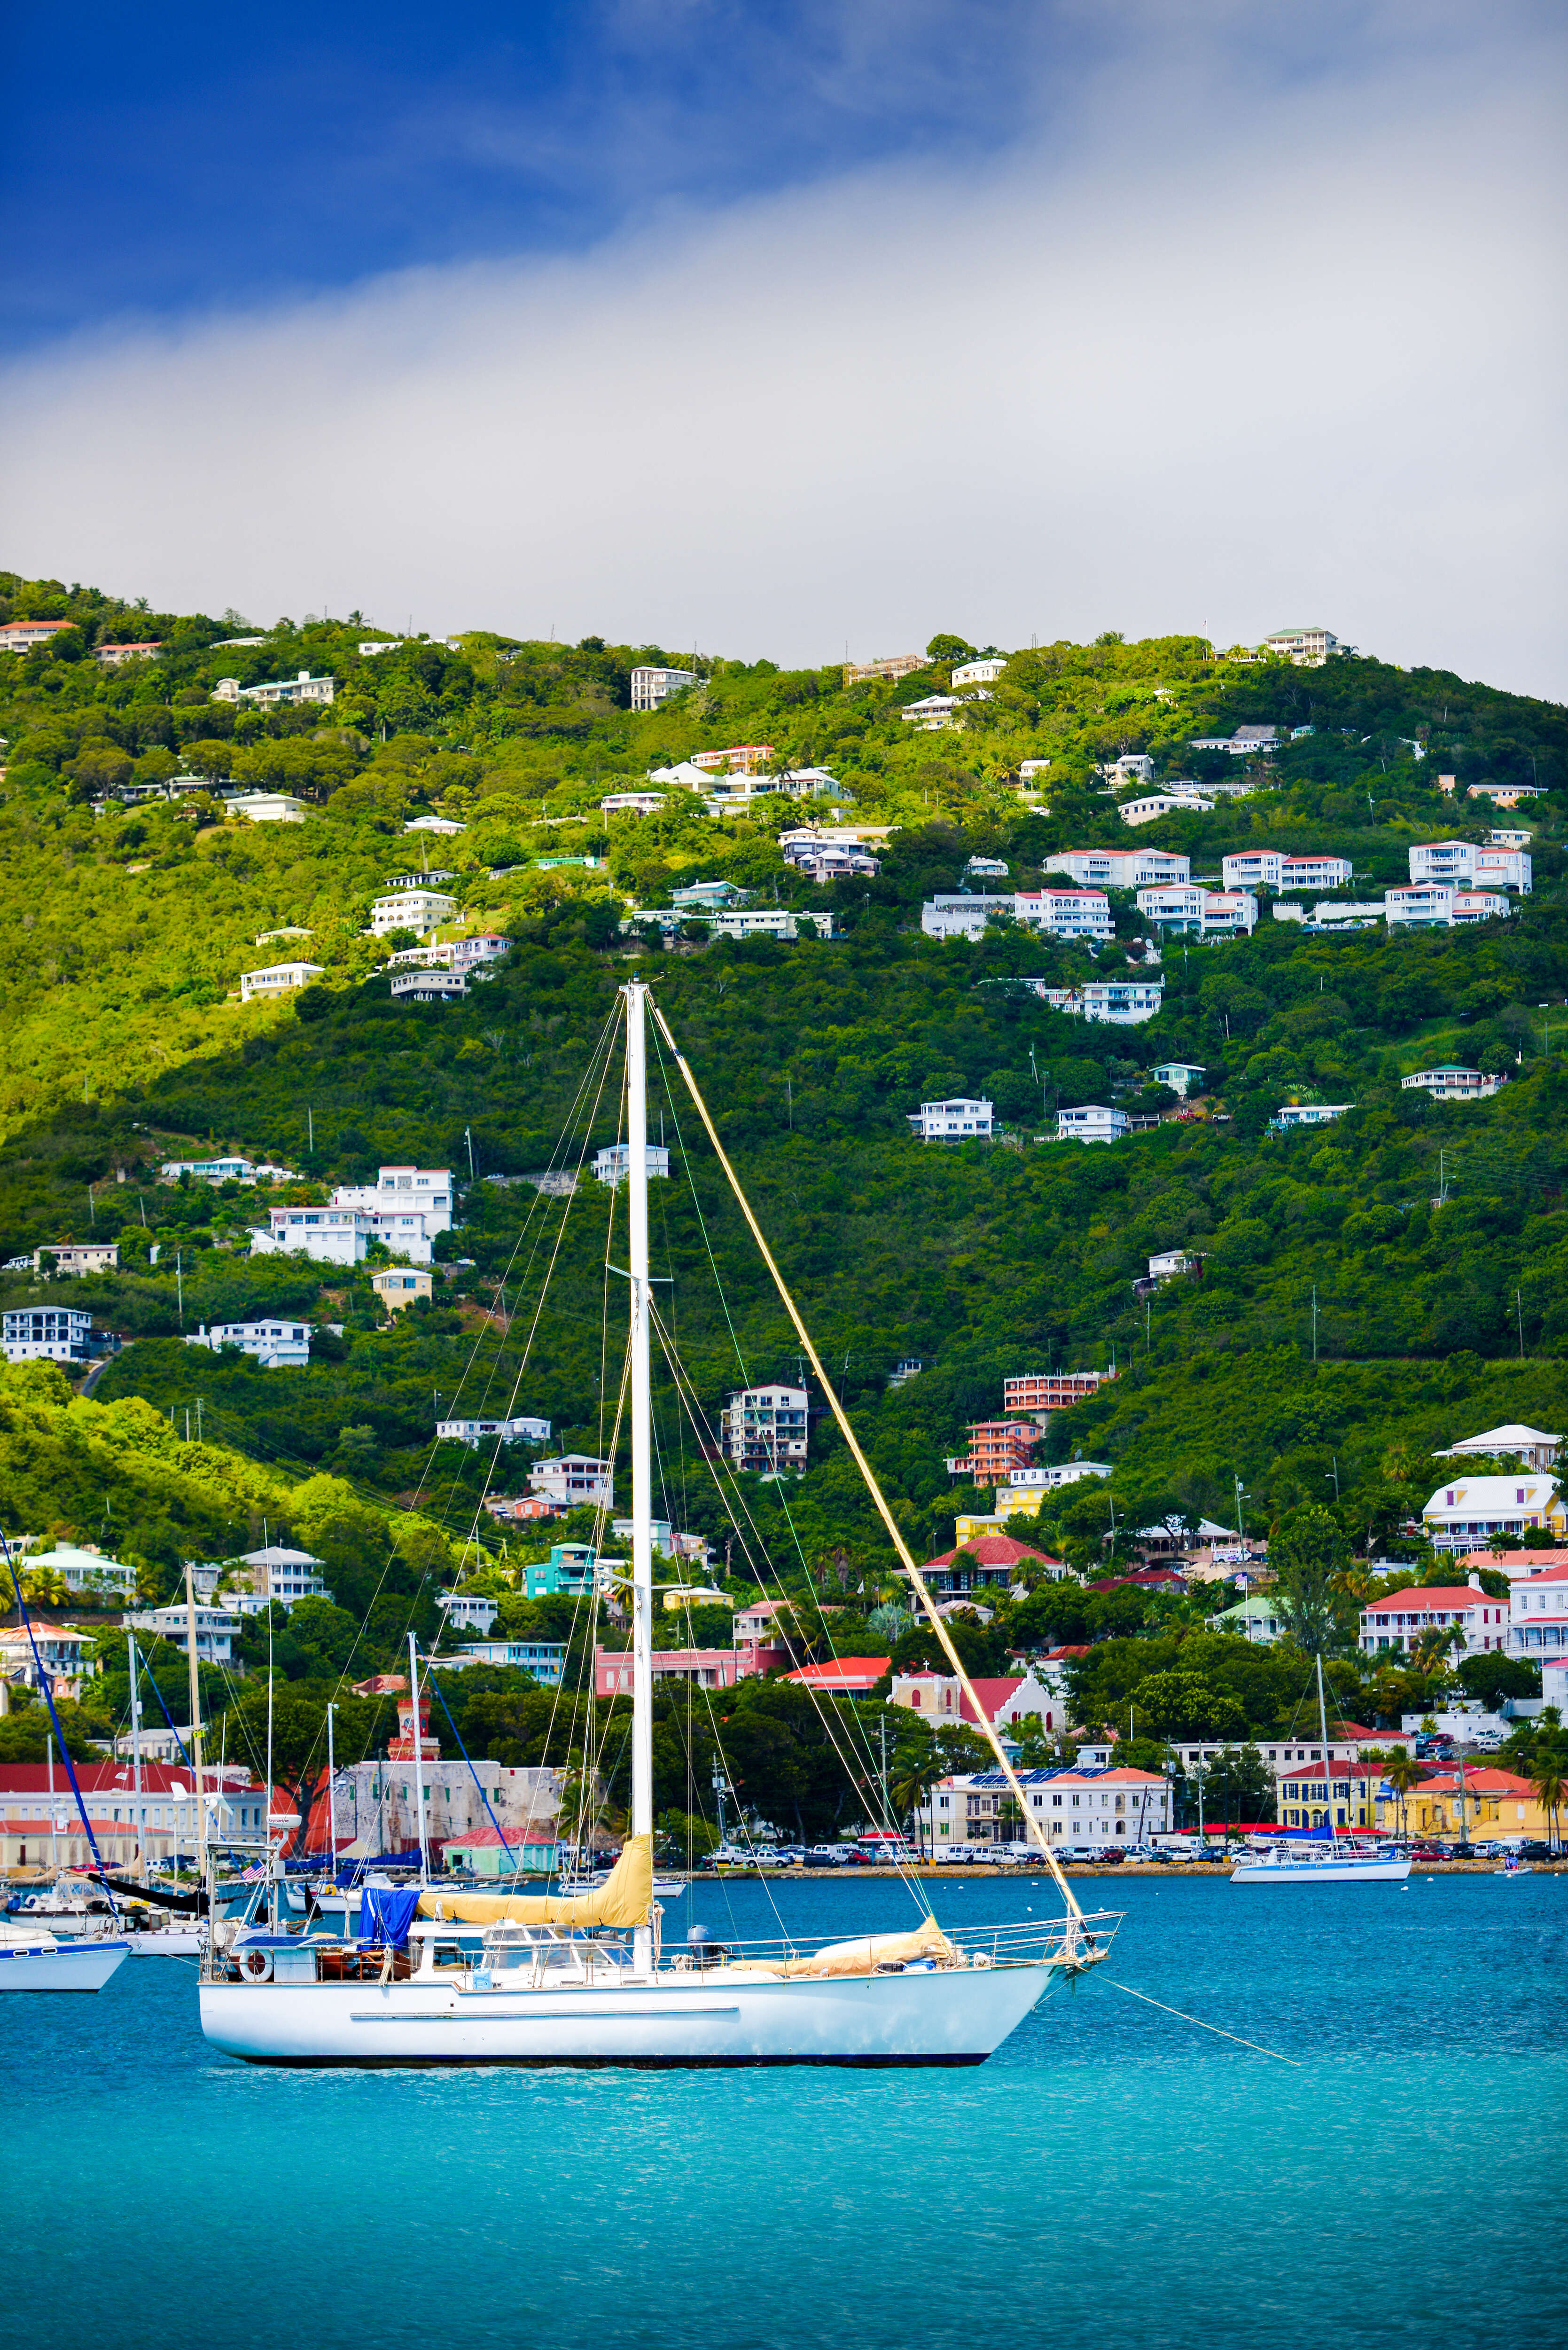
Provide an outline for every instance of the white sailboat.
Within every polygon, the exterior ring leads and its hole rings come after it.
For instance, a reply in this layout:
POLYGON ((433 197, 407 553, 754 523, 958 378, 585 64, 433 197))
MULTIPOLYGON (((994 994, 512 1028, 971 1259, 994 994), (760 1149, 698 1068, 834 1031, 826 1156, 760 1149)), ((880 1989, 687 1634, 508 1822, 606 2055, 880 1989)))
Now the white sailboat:
POLYGON ((1247 1884, 1404 1882, 1409 1876, 1411 1864, 1406 1856, 1342 1850, 1334 1817, 1332 1751, 1328 1735, 1321 1653, 1316 1659, 1317 1687, 1325 1773, 1325 1814, 1329 1831, 1329 1843, 1280 1840, 1269 1854, 1240 1864, 1232 1872, 1231 1884, 1247 1884))
MULTIPOLYGON (((1062 1918, 960 1931, 940 1927, 912 1877, 916 1918, 908 1930, 817 1942, 797 1939, 664 1949, 653 1870, 651 1302, 648 1244, 645 984, 635 980, 624 989, 629 1158, 629 1324, 633 1539, 629 1587, 633 1638, 631 1832, 609 1877, 582 1895, 479 1894, 427 1887, 403 1950, 328 1949, 269 1937, 237 1952, 220 1921, 199 1988, 202 2027, 210 2042, 242 2060, 284 2065, 421 2066, 452 2064, 664 2066, 976 2064, 991 2054, 1051 1988, 1103 1959, 1118 1920, 1081 1911, 994 1732, 996 1756, 1064 1898, 1062 1918)), ((726 1157, 692 1075, 658 1011, 653 1013, 936 1637, 966 1690, 969 1678, 850 1426, 726 1157)), ((973 1720, 989 1718, 970 1690, 973 1720)))
POLYGON ((125 1937, 94 1937, 62 1941, 39 1926, 0 1920, 0 1992, 96 1992, 103 1987, 129 1954, 130 1944, 125 1937))

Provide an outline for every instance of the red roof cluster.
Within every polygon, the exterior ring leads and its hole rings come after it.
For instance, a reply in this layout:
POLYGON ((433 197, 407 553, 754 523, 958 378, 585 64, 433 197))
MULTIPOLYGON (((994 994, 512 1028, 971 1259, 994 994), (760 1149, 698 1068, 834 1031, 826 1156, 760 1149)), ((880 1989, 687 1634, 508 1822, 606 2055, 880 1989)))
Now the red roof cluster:
POLYGON ((1004 1535, 983 1535, 928 1561, 929 1567, 951 1565, 962 1551, 963 1555, 985 1565, 1013 1565, 1028 1561, 1049 1566, 1058 1566, 1063 1563, 1034 1548, 1004 1535))

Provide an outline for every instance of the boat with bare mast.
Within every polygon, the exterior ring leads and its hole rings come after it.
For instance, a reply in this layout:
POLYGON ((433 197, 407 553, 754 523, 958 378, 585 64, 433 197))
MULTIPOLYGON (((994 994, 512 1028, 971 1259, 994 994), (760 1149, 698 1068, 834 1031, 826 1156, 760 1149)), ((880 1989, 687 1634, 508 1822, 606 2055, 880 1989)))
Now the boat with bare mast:
POLYGON ((384 1946, 236 1948, 220 1924, 199 1987, 202 2030, 214 2045, 248 2062, 295 2066, 421 2066, 448 2064, 697 2066, 821 2064, 855 2066, 963 2065, 983 2062, 1054 1986, 1095 1966, 1106 1956, 1118 1919, 1084 1914, 1029 1804, 845 1412, 725 1152, 695 1078, 656 1005, 651 1012, 929 1626, 970 1701, 1065 1904, 1062 1918, 956 1930, 937 1923, 919 1879, 907 1874, 917 1913, 907 1929, 835 1939, 717 1944, 692 1938, 667 1951, 654 1888, 651 1333, 656 1320, 649 1272, 647 1181, 647 986, 636 979, 623 988, 628 1153, 628 1366, 632 1465, 632 1556, 620 1589, 629 1607, 633 1639, 630 1832, 607 1878, 584 1894, 483 1894, 431 1887, 407 1889, 406 1939, 387 1929, 384 1946))
POLYGON ((1334 1819, 1334 1769, 1328 1731, 1321 1651, 1316 1658, 1316 1677, 1324 1771, 1325 1842, 1318 1831, 1307 1831, 1298 1839, 1281 1839, 1268 1855, 1241 1862, 1231 1874, 1231 1884, 1403 1882, 1409 1877, 1411 1862, 1402 1855, 1358 1852, 1347 1838, 1347 1849, 1342 1849, 1334 1819))

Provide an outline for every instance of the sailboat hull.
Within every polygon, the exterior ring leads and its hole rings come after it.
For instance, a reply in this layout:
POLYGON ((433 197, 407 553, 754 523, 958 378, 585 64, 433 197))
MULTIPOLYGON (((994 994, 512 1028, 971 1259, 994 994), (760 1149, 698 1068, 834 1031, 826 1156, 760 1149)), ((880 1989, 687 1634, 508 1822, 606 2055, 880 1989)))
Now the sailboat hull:
POLYGON ((1042 1999, 1063 1970, 1045 1964, 836 1979, 760 1981, 718 1970, 607 1988, 472 1991, 427 1982, 351 1984, 202 1983, 200 1990, 202 2029, 214 2045, 247 2062, 295 2066, 395 2067, 463 2064, 680 2067, 826 2064, 857 2067, 976 2064, 984 2062, 1042 1999))

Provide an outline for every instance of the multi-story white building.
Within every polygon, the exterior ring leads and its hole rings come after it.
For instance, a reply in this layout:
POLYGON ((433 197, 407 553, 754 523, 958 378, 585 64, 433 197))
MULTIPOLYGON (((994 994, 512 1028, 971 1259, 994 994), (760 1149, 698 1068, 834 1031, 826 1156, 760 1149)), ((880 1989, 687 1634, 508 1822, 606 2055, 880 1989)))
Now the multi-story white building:
POLYGON ((1161 1009, 1163 980, 1158 977, 1146 981, 1088 983, 1078 988, 1051 988, 1043 982, 1033 983, 1033 991, 1054 1009, 1070 1017, 1081 1017, 1089 1022, 1127 1025, 1139 1024, 1156 1016, 1161 1009))
POLYGON ((1206 1073, 1203 1066, 1173 1062, 1155 1066, 1152 1074, 1158 1082, 1185 1098, 1189 1093, 1201 1090, 1201 1082, 1206 1073))
MULTIPOLYGON (((874 878, 880 870, 879 861, 857 846, 826 842, 809 844, 797 841, 784 847, 784 860, 822 886, 840 879, 874 878)), ((671 899, 679 904, 681 892, 674 892, 671 899)))
POLYGON ((470 1633, 483 1638, 489 1635, 500 1611, 495 1598, 482 1593, 441 1592, 436 1602, 451 1629, 470 1633))
POLYGON ((1540 1430, 1523 1423, 1505 1423, 1462 1441, 1434 1457, 1464 1460, 1517 1457, 1526 1468, 1547 1470, 1555 1466, 1563 1440, 1562 1434, 1540 1430))
MULTIPOLYGON (((960 728, 965 705, 964 698, 950 694, 933 694, 906 705, 899 712, 902 723, 917 726, 925 731, 960 728)), ((990 698, 977 694, 974 699, 990 698)))
POLYGON ((94 649, 94 659, 102 667, 117 667, 134 660, 156 660, 162 650, 161 639, 122 643, 102 643, 94 649))
MULTIPOLYGON (((332 1197, 333 1211, 352 1212, 366 1220, 368 1238, 379 1241, 394 1254, 413 1264, 430 1265, 434 1238, 452 1229, 454 1195, 451 1169, 423 1169, 409 1164, 381 1166, 375 1185, 337 1187, 332 1197)), ((281 1214, 288 1216, 291 1227, 300 1211, 272 1211, 275 1232, 281 1214)))
POLYGON ((277 964, 242 973, 240 977, 241 1002, 245 1003, 256 999, 275 996, 305 987, 324 976, 324 968, 303 960, 277 964))
POLYGON ((331 705, 335 698, 335 680, 329 675, 313 677, 308 671, 300 671, 295 679, 265 682, 244 689, 234 677, 220 680, 210 699, 235 703, 246 702, 265 707, 293 703, 316 702, 331 705))
POLYGON ((613 1462, 575 1453, 540 1461, 528 1471, 528 1482, 533 1494, 560 1510, 587 1506, 612 1511, 614 1504, 613 1462))
POLYGON ((630 677, 632 712, 650 712, 658 709, 670 695, 691 688, 698 682, 698 672, 677 668, 640 665, 633 668, 630 677))
POLYGON ((1510 1651, 1526 1662, 1541 1665, 1560 1664, 1568 1657, 1568 1563, 1532 1567, 1528 1576, 1511 1584, 1510 1597, 1510 1651))
POLYGON ((1424 1089, 1438 1100, 1477 1100, 1493 1096, 1507 1081, 1506 1076, 1482 1073, 1456 1065, 1441 1065, 1433 1068, 1414 1073, 1401 1079, 1402 1090, 1424 1089))
POLYGON ((193 1612, 195 1623, 195 1646, 199 1662, 228 1665, 234 1661, 233 1643, 243 1628, 243 1613, 235 1607, 196 1600, 192 1609, 182 1600, 161 1607, 126 1614, 125 1627, 165 1640, 188 1654, 190 1614, 193 1612))
POLYGON ((91 1352, 91 1313, 65 1307, 41 1307, 6 1310, 3 1316, 4 1351, 8 1361, 15 1363, 41 1359, 77 1365, 88 1361, 91 1352))
POLYGON ((1128 1124, 1127 1114, 1117 1107, 1095 1105, 1058 1110, 1056 1139, 1075 1140, 1083 1143, 1116 1141, 1127 1134, 1128 1124))
POLYGON ((1383 902, 1384 919, 1390 927, 1452 927, 1471 925, 1493 919, 1508 917, 1512 912, 1508 897, 1493 890, 1465 889, 1440 883, 1429 882, 1386 890, 1383 902))
POLYGON ((1085 888, 1043 887, 1040 890, 1016 892, 1012 903, 1015 919, 1055 936, 1110 940, 1115 934, 1114 919, 1104 890, 1085 888))
POLYGON ((451 1169, 423 1169, 411 1164, 399 1163, 380 1166, 375 1185, 338 1187, 334 1193, 333 1205, 379 1213, 418 1211, 424 1219, 427 1232, 432 1236, 452 1228, 454 1193, 451 1169))
MULTIPOLYGON (((317 1325, 281 1316, 201 1326, 197 1334, 187 1335, 185 1343, 217 1352, 231 1347, 254 1358, 263 1368, 308 1367, 311 1338, 317 1325)), ((322 1325, 340 1335, 343 1325, 322 1325)))
POLYGON ((974 685, 990 685, 1001 677, 1008 665, 1007 656, 984 656, 970 660, 952 670, 950 682, 954 689, 974 685))
POLYGON ((1151 783, 1154 775, 1154 762, 1147 754, 1125 752, 1113 762, 1100 766, 1098 772, 1114 791, 1132 785, 1151 783))
POLYGON ((1471 1653, 1507 1649, 1511 1603, 1505 1598, 1493 1599, 1474 1582, 1449 1586, 1407 1586, 1370 1603, 1360 1614, 1360 1645, 1365 1654, 1415 1651, 1432 1633, 1449 1635, 1456 1661, 1471 1653))
POLYGON ((1252 892, 1245 890, 1213 891, 1190 882, 1140 889, 1137 894, 1137 907, 1146 919, 1165 930, 1207 937, 1250 933, 1257 926, 1258 902, 1252 892))
POLYGON ((1260 650, 1288 658, 1297 666, 1320 666, 1324 664, 1329 655, 1340 650, 1339 641, 1330 631, 1320 626, 1284 628, 1265 638, 1260 650))
POLYGON ((459 902, 455 897, 423 886, 412 888, 399 888, 376 899, 371 906, 370 935, 380 938, 400 931, 410 931, 421 936, 456 917, 459 902))
POLYGON ((1560 1536, 1568 1523, 1554 1472, 1523 1471, 1512 1475, 1470 1477, 1440 1486, 1422 1510, 1423 1530, 1436 1549, 1470 1551, 1481 1538, 1501 1532, 1522 1535, 1533 1528, 1550 1527, 1560 1536))
POLYGON ((993 1104, 990 1099, 951 1098, 921 1104, 919 1112, 909 1114, 909 1120, 922 1142, 989 1137, 993 1133, 993 1104))
POLYGON ((777 1384, 732 1393, 719 1417, 719 1440, 723 1452, 734 1468, 768 1474, 803 1471, 806 1463, 808 1437, 807 1392, 804 1387, 777 1384))
POLYGON ((600 812, 607 816, 623 814, 641 816, 658 814, 665 805, 666 795, 662 794, 633 791, 607 795, 599 803, 600 812))
POLYGON ((1075 886, 1132 889, 1189 880, 1191 861, 1187 856, 1150 847, 1124 848, 1097 848, 1060 852, 1045 858, 1044 871, 1067 875, 1075 886))
MULTIPOLYGON (((1172 1789, 1163 1775, 1125 1768, 1094 1770, 1033 1770, 1017 1773, 1031 1814, 1053 1842, 1106 1847, 1122 1841, 1133 1846, 1170 1832, 1172 1789)), ((1003 1773, 993 1772, 957 1774, 937 1783, 918 1813, 924 1848, 939 1854, 945 1848, 1023 1839, 1028 1834, 1003 1773)))
POLYGON ((48 1572, 58 1575, 73 1595, 118 1596, 129 1600, 135 1596, 136 1569, 91 1545, 62 1541, 48 1550, 32 1553, 26 1561, 26 1572, 48 1572))
POLYGON ((370 1240, 380 1237, 374 1217, 357 1211, 338 1208, 274 1208, 270 1211, 270 1228, 251 1230, 250 1253, 299 1253, 317 1262, 350 1265, 364 1262, 370 1240))
POLYGON ((1408 851, 1409 878, 1412 884, 1444 883, 1458 887, 1511 890, 1527 895, 1532 889, 1532 859, 1529 853, 1518 847, 1479 844, 1452 839, 1411 846, 1408 851))
POLYGON ((1217 803, 1213 798, 1201 796, 1197 791, 1179 793, 1165 791, 1145 795, 1120 804, 1117 812, 1121 821, 1130 827, 1140 827, 1177 814, 1212 813, 1217 803))
POLYGON ((466 999, 469 993, 468 977, 447 969, 427 968, 397 973, 389 980, 389 995, 398 1002, 446 1003, 466 999))
POLYGON ((528 1415, 493 1418, 449 1419, 436 1421, 437 1440, 456 1440, 474 1450, 490 1443, 520 1444, 548 1442, 551 1431, 551 1421, 528 1415))
POLYGON ((1226 890, 1266 889, 1289 893, 1336 889, 1349 885, 1353 878, 1353 861, 1340 857, 1259 848, 1229 854, 1221 858, 1221 875, 1226 890))
MULTIPOLYGON (((630 1171, 630 1143, 620 1142, 600 1149, 591 1163, 593 1175, 602 1184, 614 1185, 627 1180, 630 1171)), ((648 1179, 668 1180, 670 1175, 670 1154, 666 1146, 645 1145, 645 1167, 648 1179)))
POLYGON ((0 627, 0 650, 25 655, 51 641, 55 635, 76 627, 77 623, 65 619, 21 619, 8 622, 0 627))
POLYGON ((321 1576, 322 1561, 311 1554, 285 1544, 270 1544, 226 1565, 221 1574, 228 1605, 246 1615, 263 1612, 275 1602, 288 1610, 302 1598, 317 1597, 330 1601, 333 1596, 321 1576))

